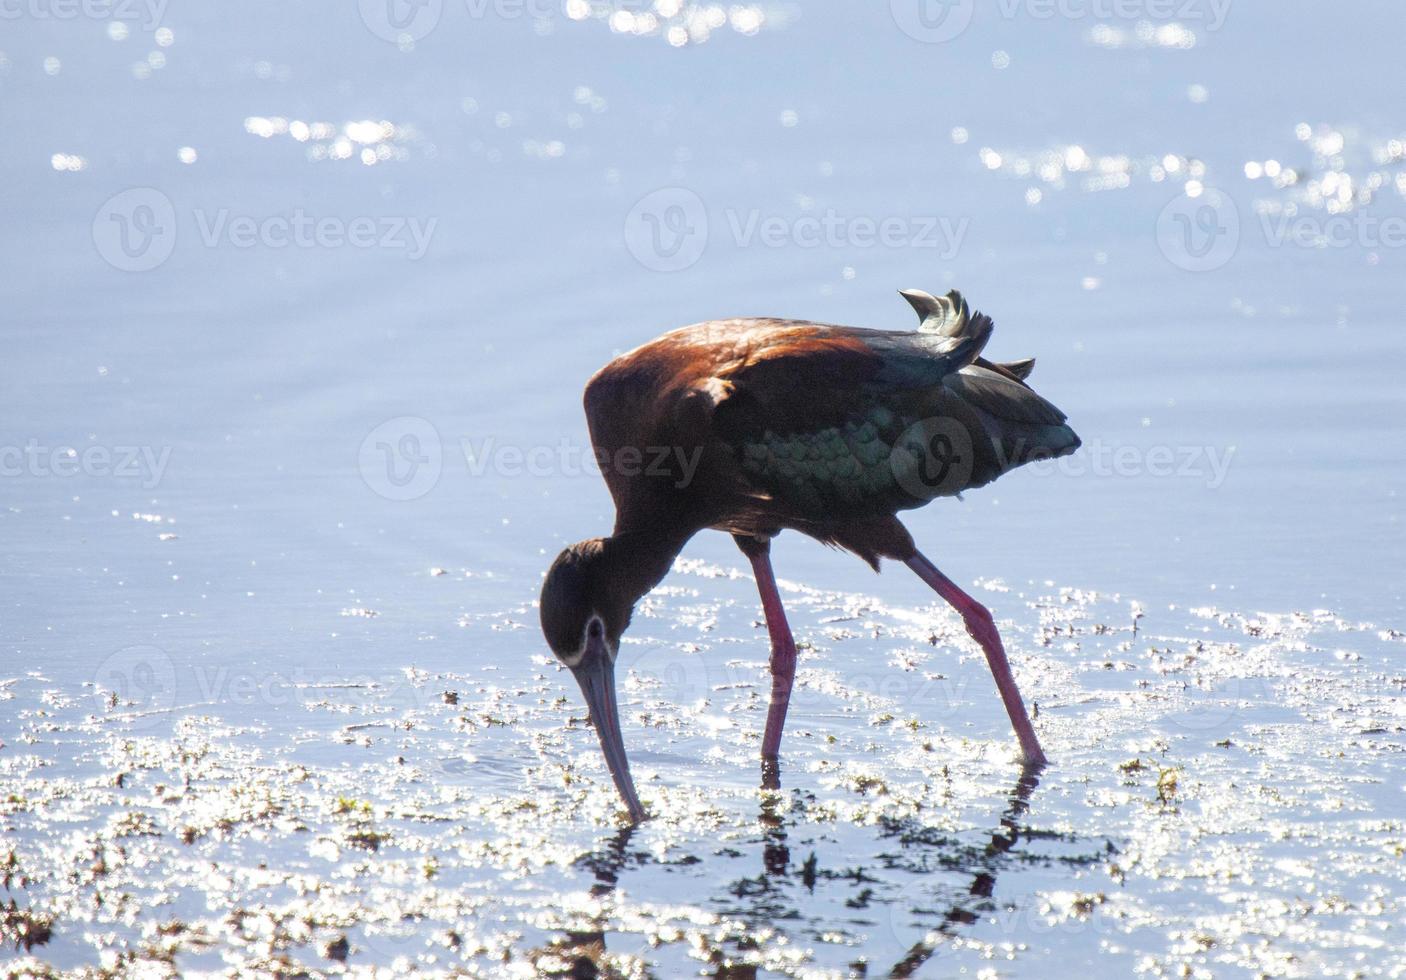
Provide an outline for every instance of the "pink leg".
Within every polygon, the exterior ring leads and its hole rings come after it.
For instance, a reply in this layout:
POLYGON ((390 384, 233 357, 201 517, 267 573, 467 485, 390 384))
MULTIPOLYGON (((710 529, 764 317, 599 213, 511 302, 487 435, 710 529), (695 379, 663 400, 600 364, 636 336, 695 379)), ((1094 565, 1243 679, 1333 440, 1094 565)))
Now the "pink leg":
POLYGON ((773 759, 778 756, 781 738, 794 680, 796 661, 796 649, 776 584, 769 557, 769 544, 755 539, 746 539, 738 537, 737 542, 751 562, 759 591, 771 643, 770 669, 772 676, 772 692, 762 747, 763 759, 773 759))
POLYGON ((982 648, 1017 736, 1027 765, 1040 766, 1047 762, 1027 715, 992 616, 986 608, 956 585, 919 552, 905 563, 962 616, 968 633, 982 648))

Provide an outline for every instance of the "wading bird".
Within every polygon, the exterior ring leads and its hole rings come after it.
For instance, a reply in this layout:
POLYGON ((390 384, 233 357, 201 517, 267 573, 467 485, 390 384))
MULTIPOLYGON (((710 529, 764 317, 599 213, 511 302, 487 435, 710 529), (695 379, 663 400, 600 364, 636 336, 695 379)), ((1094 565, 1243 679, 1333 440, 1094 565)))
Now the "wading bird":
POLYGON ((986 657, 1028 766, 1046 761, 1024 707, 991 614, 920 553, 895 513, 981 486, 1022 463, 1069 454, 1081 444, 1062 412, 1027 386, 1034 360, 997 364, 980 357, 994 327, 991 318, 971 311, 955 289, 942 299, 916 289, 904 292, 920 319, 918 331, 883 331, 768 318, 717 320, 680 328, 615 359, 589 380, 583 397, 592 442, 618 513, 612 535, 576 543, 559 554, 546 576, 540 600, 541 624, 550 648, 579 682, 615 785, 635 822, 645 817, 629 771, 617 705, 613 664, 636 602, 662 580, 688 539, 708 527, 730 533, 753 567, 770 639, 771 698, 761 748, 764 766, 775 766, 795 672, 796 650, 769 560, 770 540, 789 528, 860 556, 877 570, 881 558, 903 561, 956 610, 986 657))

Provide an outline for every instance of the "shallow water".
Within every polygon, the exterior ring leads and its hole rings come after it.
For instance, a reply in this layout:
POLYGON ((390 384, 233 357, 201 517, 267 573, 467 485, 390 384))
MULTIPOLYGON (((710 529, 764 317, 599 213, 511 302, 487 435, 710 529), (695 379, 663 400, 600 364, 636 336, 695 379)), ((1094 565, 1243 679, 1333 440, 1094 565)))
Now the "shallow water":
POLYGON ((0 931, 16 969, 405 969, 660 975, 1044 975, 1089 970, 1187 975, 1400 975, 1403 830, 1402 355, 1403 101, 1395 49, 1402 13, 1384 1, 1338 11, 1304 2, 1261 9, 1195 7, 1146 27, 1075 5, 982 7, 959 37, 927 44, 906 7, 744 7, 700 43, 708 11, 644 21, 567 16, 580 7, 444 4, 432 30, 388 42, 377 14, 257 3, 233 13, 173 3, 156 17, 64 17, 30 3, 0 33, 0 245, 1 359, 0 856, 0 931), (1069 413, 1086 449, 909 516, 922 548, 994 610, 1054 765, 1025 779, 981 656, 917 580, 783 537, 774 552, 802 656, 778 793, 757 790, 756 745, 765 712, 765 635, 745 563, 722 535, 701 535, 638 615, 621 660, 627 744, 653 821, 625 833, 574 686, 545 654, 533 605, 543 569, 562 544, 609 528, 609 497, 583 462, 582 380, 612 355, 675 325, 714 316, 763 313, 898 328, 912 315, 893 289, 961 290, 997 321, 993 357, 1039 356, 1034 384, 1069 413))

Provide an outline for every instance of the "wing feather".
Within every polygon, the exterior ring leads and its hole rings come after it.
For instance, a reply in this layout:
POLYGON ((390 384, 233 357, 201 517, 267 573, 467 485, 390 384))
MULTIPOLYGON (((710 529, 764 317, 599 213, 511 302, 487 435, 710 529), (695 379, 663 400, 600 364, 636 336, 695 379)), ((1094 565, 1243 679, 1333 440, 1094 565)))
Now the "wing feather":
POLYGON ((817 327, 765 342, 716 374, 729 390, 714 411, 715 432, 733 447, 747 481, 761 492, 805 512, 882 513, 918 502, 902 488, 893 450, 908 429, 922 419, 950 414, 941 404, 952 400, 942 384, 974 363, 993 331, 990 317, 972 315, 956 293, 953 309, 937 328, 904 333, 817 327))

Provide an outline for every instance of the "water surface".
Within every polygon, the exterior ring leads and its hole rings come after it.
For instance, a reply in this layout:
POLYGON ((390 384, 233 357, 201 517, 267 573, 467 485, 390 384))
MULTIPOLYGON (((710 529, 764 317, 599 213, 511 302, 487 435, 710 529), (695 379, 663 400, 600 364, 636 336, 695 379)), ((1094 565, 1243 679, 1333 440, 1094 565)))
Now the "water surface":
POLYGON ((1199 7, 1120 21, 1082 7, 984 6, 955 38, 935 39, 903 4, 678 8, 449 4, 390 36, 376 6, 243 4, 238 12, 179 3, 137 16, 66 17, 31 3, 0 33, 0 240, 2 609, 0 617, 1 934, 20 969, 397 970, 644 975, 1049 975, 1049 969, 1218 975, 1393 975, 1402 938, 1402 419, 1403 105, 1394 4, 1199 7), (550 661, 535 626, 540 574, 561 545, 609 529, 609 496, 586 466, 580 386, 609 357, 683 322, 756 313, 898 329, 912 316, 893 290, 957 288, 997 321, 993 357, 1039 356, 1035 385, 1070 414, 1085 451, 909 516, 924 551, 995 611, 1054 765, 1025 776, 980 655, 920 582, 784 536, 773 551, 802 653, 780 792, 760 792, 755 755, 766 708, 765 635, 745 562, 723 535, 702 534, 639 612, 620 663, 628 743, 653 822, 625 833, 574 686, 550 661))

